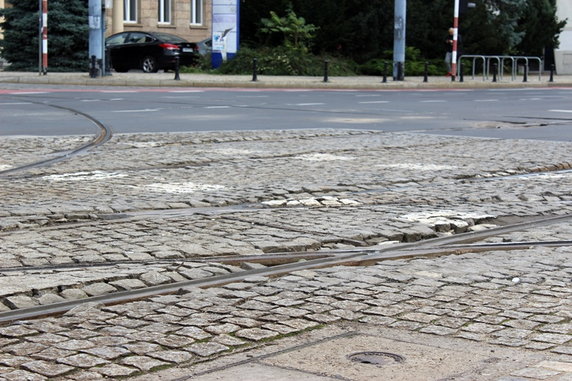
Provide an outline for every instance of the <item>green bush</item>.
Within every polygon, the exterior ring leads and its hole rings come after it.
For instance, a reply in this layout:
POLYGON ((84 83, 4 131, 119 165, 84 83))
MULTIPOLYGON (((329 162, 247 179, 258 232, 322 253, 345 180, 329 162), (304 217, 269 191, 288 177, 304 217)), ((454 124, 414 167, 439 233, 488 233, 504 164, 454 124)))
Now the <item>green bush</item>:
MULTIPOLYGON (((439 59, 426 60, 421 57, 421 53, 419 49, 412 47, 406 47, 405 64, 404 70, 405 76, 422 76, 425 72, 425 64, 427 61, 428 67, 428 75, 443 75, 446 71, 443 60, 439 59)), ((370 60, 359 66, 359 73, 365 75, 374 75, 379 76, 383 75, 385 70, 388 71, 384 74, 391 76, 393 72, 393 52, 389 50, 383 52, 383 57, 370 60)))
POLYGON ((257 59, 257 73, 265 75, 288 75, 311 76, 320 76, 324 74, 324 60, 329 61, 329 74, 335 76, 340 76, 355 75, 357 71, 357 65, 351 61, 332 57, 322 57, 313 55, 297 49, 291 49, 284 47, 277 47, 273 48, 265 47, 259 49, 241 48, 234 58, 224 63, 216 72, 223 74, 250 74, 253 70, 253 60, 257 59))

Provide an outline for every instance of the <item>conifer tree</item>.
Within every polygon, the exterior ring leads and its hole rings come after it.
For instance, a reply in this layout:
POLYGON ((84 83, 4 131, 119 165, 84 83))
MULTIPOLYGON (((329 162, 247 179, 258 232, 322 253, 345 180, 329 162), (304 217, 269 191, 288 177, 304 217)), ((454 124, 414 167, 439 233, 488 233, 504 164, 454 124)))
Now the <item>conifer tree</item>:
MULTIPOLYGON (((87 2, 80 0, 50 0, 48 6, 48 71, 67 71, 88 70, 88 31, 87 2)), ((10 70, 24 70, 33 71, 38 69, 39 15, 39 5, 37 0, 18 0, 10 2, 12 6, 0 10, 0 17, 4 17, 4 21, 0 25, 4 34, 4 39, 0 41, 1 54, 10 64, 10 70)))

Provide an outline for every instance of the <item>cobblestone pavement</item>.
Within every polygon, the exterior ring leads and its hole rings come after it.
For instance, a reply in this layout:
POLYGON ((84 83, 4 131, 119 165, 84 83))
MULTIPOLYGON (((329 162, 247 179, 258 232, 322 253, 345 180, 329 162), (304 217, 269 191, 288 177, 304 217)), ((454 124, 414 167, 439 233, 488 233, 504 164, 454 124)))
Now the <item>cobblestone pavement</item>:
MULTIPOLYGON (((320 130, 118 135, 95 150, 48 167, 40 167, 0 178, 0 311, 7 311, 135 289, 193 279, 202 279, 264 267, 258 264, 228 265, 217 261, 218 256, 258 256, 269 253, 388 247, 466 232, 487 230, 508 222, 572 213, 571 143, 446 137, 366 131, 320 130)), ((342 266, 298 271, 281 277, 249 276, 243 281, 207 289, 187 288, 176 294, 157 296, 119 305, 84 304, 61 316, 14 322, 0 326, 0 380, 87 379, 133 377, 175 367, 187 369, 207 360, 216 360, 303 333, 345 323, 356 323, 383 329, 450 338, 538 354, 541 360, 507 372, 503 380, 572 380, 572 248, 566 244, 555 247, 530 245, 519 250, 463 251, 460 255, 382 261, 370 266, 342 266)), ((9 169, 85 143, 90 137, 52 139, 18 137, 0 140, 0 168, 9 169)), ((490 237, 483 242, 572 241, 572 229, 568 221, 490 237)))

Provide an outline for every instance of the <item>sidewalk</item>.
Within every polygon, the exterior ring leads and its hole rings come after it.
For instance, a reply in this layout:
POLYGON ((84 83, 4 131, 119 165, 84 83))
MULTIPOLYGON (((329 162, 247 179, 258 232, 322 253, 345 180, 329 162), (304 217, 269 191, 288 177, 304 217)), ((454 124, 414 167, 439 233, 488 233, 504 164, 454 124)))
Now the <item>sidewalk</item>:
POLYGON ((496 82, 492 81, 492 76, 487 79, 477 75, 474 79, 469 76, 465 77, 462 83, 458 77, 455 82, 447 77, 429 77, 426 83, 423 77, 406 77, 404 81, 394 81, 390 78, 384 83, 382 77, 368 76, 340 77, 328 77, 328 81, 324 83, 324 77, 280 76, 272 76, 258 75, 256 82, 251 75, 180 74, 180 80, 175 80, 175 74, 162 72, 149 74, 140 72, 114 73, 109 76, 94 78, 90 78, 88 73, 50 73, 46 75, 30 72, 14 72, 0 71, 0 83, 56 85, 107 86, 149 86, 168 87, 172 86, 183 87, 241 87, 264 88, 312 88, 335 89, 389 89, 412 88, 472 88, 495 87, 502 88, 547 87, 565 87, 572 86, 572 76, 555 76, 553 82, 549 82, 549 75, 544 75, 540 77, 536 74, 530 75, 527 82, 523 82, 523 77, 518 77, 513 81, 509 75, 496 82))

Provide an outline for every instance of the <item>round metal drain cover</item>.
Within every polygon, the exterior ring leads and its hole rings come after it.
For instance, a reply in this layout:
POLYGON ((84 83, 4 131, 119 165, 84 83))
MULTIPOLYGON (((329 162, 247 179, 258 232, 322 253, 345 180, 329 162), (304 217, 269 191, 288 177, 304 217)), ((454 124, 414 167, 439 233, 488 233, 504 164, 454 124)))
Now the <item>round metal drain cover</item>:
POLYGON ((386 352, 359 352, 347 356, 351 361, 366 364, 378 365, 379 366, 388 365, 394 363, 401 363, 405 361, 404 357, 397 354, 390 353, 386 352))

